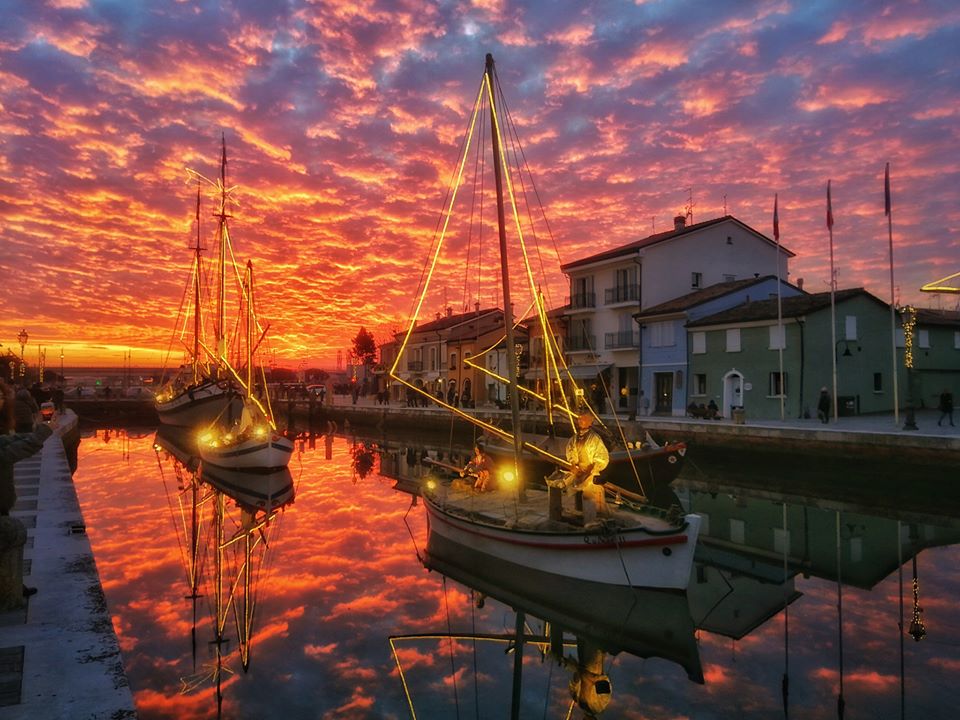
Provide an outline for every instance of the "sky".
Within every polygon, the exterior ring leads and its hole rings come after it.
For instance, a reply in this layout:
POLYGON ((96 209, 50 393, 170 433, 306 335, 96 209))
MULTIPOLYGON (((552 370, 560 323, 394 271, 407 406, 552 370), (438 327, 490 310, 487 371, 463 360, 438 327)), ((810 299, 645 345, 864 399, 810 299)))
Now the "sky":
MULTIPOLYGON (((406 325, 489 52, 496 58, 498 76, 552 234, 553 282, 562 303, 563 281, 555 255, 564 263, 665 230, 692 205, 694 223, 729 213, 770 237, 776 192, 782 244, 795 253, 789 276, 812 292, 829 288, 830 242, 825 222, 827 180, 832 180, 834 258, 838 287, 864 287, 886 301, 890 298, 888 227, 884 211, 884 165, 890 162, 896 300, 954 309, 957 296, 921 294, 920 286, 956 272, 960 227, 960 7, 955 2, 789 1, 400 2, 45 0, 0 0, 0 353, 20 350, 16 333, 28 330, 28 360, 45 346, 48 367, 64 352, 66 365, 152 365, 181 360, 182 346, 170 343, 190 269, 197 192, 187 168, 212 179, 218 175, 221 135, 227 144, 231 233, 238 256, 254 263, 261 316, 277 366, 334 367, 363 325, 381 343, 406 325)), ((441 277, 446 304, 457 309, 497 303, 450 272, 441 277)), ((200 230, 209 256, 215 229, 213 188, 205 185, 200 230)))

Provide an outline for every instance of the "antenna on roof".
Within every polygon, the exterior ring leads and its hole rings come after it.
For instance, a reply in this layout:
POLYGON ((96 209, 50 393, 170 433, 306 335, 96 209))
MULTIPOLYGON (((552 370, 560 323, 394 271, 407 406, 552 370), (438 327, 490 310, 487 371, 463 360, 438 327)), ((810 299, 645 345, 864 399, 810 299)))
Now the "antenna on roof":
POLYGON ((651 228, 654 233, 655 231, 655 216, 651 216, 651 224, 652 222, 651 228))
POLYGON ((685 208, 685 212, 686 222, 688 226, 693 224, 693 210, 694 206, 693 195, 693 190, 692 186, 687 189, 688 191, 688 202, 685 208))
POLYGON ((723 216, 725 216, 728 214, 727 209, 727 195, 725 192, 723 195, 723 216))

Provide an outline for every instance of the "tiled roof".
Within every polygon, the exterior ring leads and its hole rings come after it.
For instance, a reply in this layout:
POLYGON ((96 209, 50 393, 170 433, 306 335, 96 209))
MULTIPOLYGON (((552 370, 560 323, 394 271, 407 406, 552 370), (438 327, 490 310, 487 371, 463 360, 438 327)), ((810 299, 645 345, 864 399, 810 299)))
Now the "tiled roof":
MULTIPOLYGON (((722 324, 750 322, 777 319, 777 300, 773 298, 760 301, 751 301, 721 312, 688 323, 686 327, 697 327, 722 324)), ((810 314, 830 307, 831 299, 829 292, 781 298, 781 313, 784 318, 797 317, 810 314)), ((839 303, 857 296, 864 295, 887 308, 886 304, 862 288, 852 288, 835 291, 835 302, 839 303)))
POLYGON ((772 274, 761 277, 718 283, 646 309, 634 315, 635 318, 641 318, 683 312, 704 303, 731 293, 775 278, 772 274))
MULTIPOLYGON (((634 253, 640 249, 698 231, 730 220, 773 245, 774 241, 732 216, 726 215, 679 229, 675 229, 651 235, 639 240, 599 253, 567 263, 560 267, 563 272, 585 265, 634 253)), ((793 258, 795 254, 781 245, 781 250, 793 258)))
POLYGON ((917 320, 918 324, 927 325, 933 325, 956 326, 960 325, 960 312, 956 311, 935 309, 933 308, 917 308, 917 320))
POLYGON ((438 331, 450 328, 478 317, 483 317, 488 314, 493 313, 502 313, 502 309, 494 308, 482 310, 464 313, 447 316, 443 316, 427 323, 419 324, 414 328, 414 333, 438 331))

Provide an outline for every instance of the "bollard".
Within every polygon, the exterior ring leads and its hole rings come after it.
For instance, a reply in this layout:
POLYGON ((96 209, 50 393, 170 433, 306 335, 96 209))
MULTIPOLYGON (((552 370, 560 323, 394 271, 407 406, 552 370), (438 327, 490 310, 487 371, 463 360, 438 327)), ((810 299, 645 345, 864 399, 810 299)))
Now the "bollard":
POLYGON ((0 612, 24 607, 25 603, 23 595, 23 550, 27 537, 26 529, 20 520, 7 516, 0 516, 0 612))

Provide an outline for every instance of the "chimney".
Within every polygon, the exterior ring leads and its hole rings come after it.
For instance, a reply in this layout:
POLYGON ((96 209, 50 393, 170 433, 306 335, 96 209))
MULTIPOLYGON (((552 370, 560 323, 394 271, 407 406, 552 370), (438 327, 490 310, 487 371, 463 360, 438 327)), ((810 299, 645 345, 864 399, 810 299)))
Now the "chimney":
POLYGON ((453 313, 453 308, 449 306, 446 309, 446 317, 452 317, 453 313))
POLYGON ((684 215, 677 215, 674 219, 674 228, 676 232, 685 228, 685 223, 686 219, 684 215))
POLYGON ((798 278, 796 283, 798 288, 798 289, 803 290, 804 279, 802 278, 798 278))

